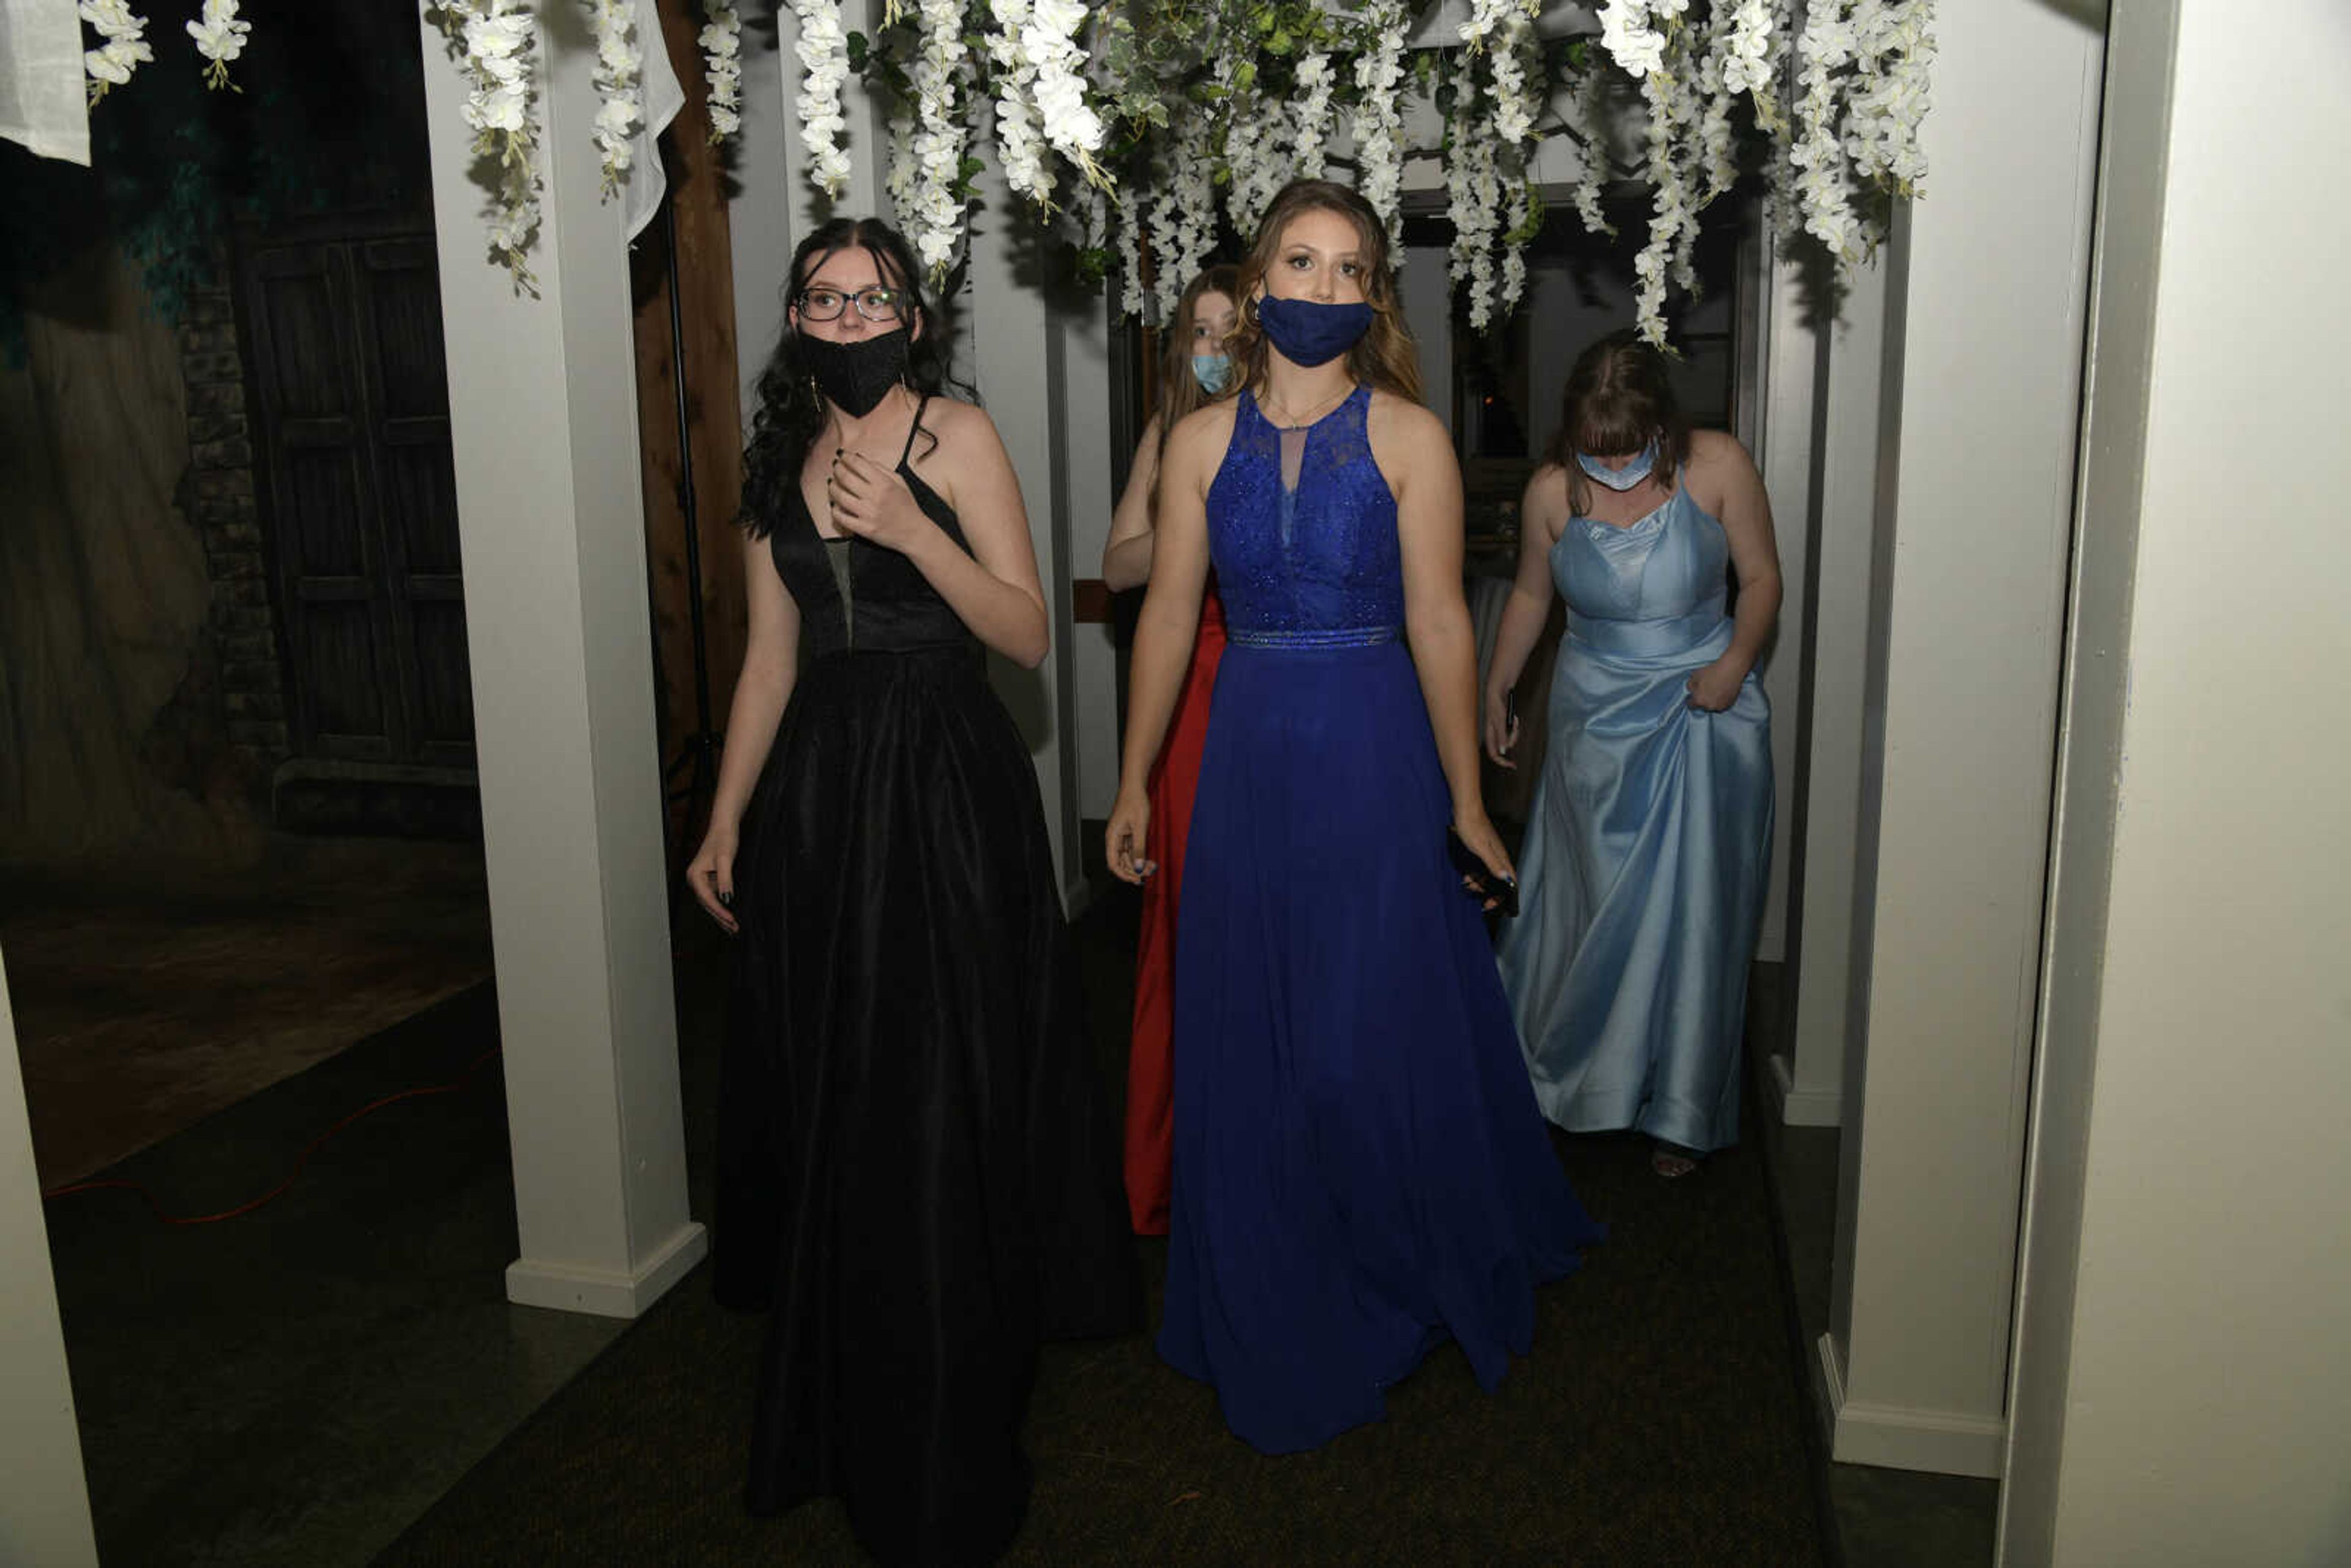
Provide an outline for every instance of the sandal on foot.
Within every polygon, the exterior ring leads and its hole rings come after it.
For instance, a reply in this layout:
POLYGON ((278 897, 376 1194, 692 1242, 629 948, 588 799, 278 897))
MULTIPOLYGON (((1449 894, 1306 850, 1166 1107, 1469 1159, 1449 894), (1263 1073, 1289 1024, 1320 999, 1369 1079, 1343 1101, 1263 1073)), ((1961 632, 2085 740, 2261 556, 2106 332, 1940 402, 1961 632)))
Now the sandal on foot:
POLYGON ((1690 1175, 1698 1169, 1701 1153, 1660 1140, 1654 1144, 1650 1160, 1653 1172, 1663 1178, 1676 1179, 1690 1175))

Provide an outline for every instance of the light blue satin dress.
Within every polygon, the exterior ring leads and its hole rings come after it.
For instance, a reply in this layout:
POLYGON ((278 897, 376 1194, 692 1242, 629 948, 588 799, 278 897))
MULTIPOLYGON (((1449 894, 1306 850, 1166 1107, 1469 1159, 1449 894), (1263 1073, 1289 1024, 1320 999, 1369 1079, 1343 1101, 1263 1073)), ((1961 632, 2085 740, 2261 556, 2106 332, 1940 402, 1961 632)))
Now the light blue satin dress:
POLYGON ((1499 962, 1539 1103, 1551 1122, 1575 1132, 1633 1128, 1702 1152, 1736 1142, 1745 987, 1768 874, 1772 802, 1768 702, 1751 673, 1730 708, 1713 714, 1688 706, 1687 680, 1729 648, 1733 626, 1725 606, 1729 544, 1721 525, 1679 487, 1657 508, 1627 528, 1572 517, 1550 554, 1550 570, 1569 611, 1549 706, 1549 747, 1520 860, 1521 915, 1505 924, 1499 962))

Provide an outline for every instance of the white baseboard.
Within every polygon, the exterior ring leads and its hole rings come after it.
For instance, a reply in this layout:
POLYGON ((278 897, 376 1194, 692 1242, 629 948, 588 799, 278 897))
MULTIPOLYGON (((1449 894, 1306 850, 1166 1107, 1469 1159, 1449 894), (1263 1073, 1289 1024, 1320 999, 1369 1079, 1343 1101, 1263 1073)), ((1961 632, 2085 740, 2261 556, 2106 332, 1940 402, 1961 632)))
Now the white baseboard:
POLYGON ((1800 1088, 1795 1084, 1792 1063, 1785 1055, 1774 1055, 1770 1059, 1771 1082, 1775 1109, 1783 1125, 1834 1127, 1842 1126, 1842 1091, 1800 1088))
POLYGON ((1868 1405, 1846 1397, 1842 1358, 1832 1335, 1823 1334, 1817 1343, 1815 1390, 1828 1436, 1832 1458, 1839 1462, 1995 1479, 2002 1476, 2007 1431, 2005 1420, 1946 1411, 1868 1405))
POLYGON ((640 1315, 697 1264, 707 1252, 708 1236, 702 1224, 689 1221, 632 1270, 623 1272, 522 1259, 510 1264, 506 1273, 507 1298, 515 1304, 631 1320, 640 1315))

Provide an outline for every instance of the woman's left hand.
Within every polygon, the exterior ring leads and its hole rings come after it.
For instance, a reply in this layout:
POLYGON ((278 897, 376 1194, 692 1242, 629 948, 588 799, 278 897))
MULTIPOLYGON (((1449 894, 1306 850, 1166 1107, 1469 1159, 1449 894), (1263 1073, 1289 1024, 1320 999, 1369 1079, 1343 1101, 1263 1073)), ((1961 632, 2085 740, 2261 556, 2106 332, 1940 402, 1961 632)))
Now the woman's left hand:
MULTIPOLYGON (((1482 810, 1468 812, 1457 811, 1453 825, 1455 832, 1496 879, 1502 882, 1516 883, 1515 869, 1499 833, 1482 810)), ((1491 909, 1499 900, 1489 900, 1486 906, 1491 909)))
POLYGON ((834 519, 842 531, 902 553, 906 553, 924 533, 936 527, 916 503, 903 477, 895 471, 862 454, 843 449, 834 458, 826 484, 834 519))
POLYGON ((1728 709, 1736 702, 1748 670, 1744 665, 1727 656, 1710 664, 1692 675, 1687 683, 1688 706, 1708 712, 1719 712, 1728 709))

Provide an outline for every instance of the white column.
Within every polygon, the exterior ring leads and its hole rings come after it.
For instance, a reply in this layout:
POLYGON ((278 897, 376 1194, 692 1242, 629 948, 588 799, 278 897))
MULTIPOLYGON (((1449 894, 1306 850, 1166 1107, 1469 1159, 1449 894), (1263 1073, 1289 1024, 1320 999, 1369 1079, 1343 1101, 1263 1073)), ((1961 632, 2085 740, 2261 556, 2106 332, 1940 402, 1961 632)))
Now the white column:
MULTIPOLYGON (((1067 497, 1069 576, 1073 580, 1097 577, 1117 497, 1112 484, 1113 465, 1130 455, 1113 445, 1110 351, 1113 334, 1125 329, 1114 299, 1089 296, 1054 312, 1062 336, 1063 411, 1057 426, 1063 450, 1057 477, 1067 497)), ((1120 758, 1116 651, 1112 625, 1097 622, 1071 626, 1066 642, 1071 689, 1071 733, 1075 738, 1076 820, 1107 818, 1114 800, 1120 758)), ((1082 862, 1082 854, 1070 854, 1064 863, 1073 869, 1082 862)))
POLYGON ((567 29, 546 50, 545 217, 533 259, 543 298, 520 298, 484 256, 481 190, 472 183, 463 76, 428 25, 424 51, 441 282, 491 916, 522 1257, 507 1270, 507 1295, 517 1302, 623 1317, 641 1312, 703 1255, 704 1230, 687 1218, 638 448, 631 304, 620 205, 601 201, 590 50, 567 29))
POLYGON ((2279 0, 2252 15, 2225 0, 2147 0, 2113 9, 2089 409, 2058 836, 2000 1561, 2022 1568, 2351 1562, 2351 1240, 2346 1240, 2351 1151, 2341 1124, 2351 1100, 2351 922, 2344 900, 2351 841, 2351 754, 2335 674, 2351 664, 2351 543, 2343 524, 2351 465, 2341 414, 2351 326, 2339 303, 2351 216, 2332 195, 2351 124, 2351 24, 2335 0, 2279 0))
POLYGON ((2052 776, 2103 40, 2093 26, 2034 0, 1987 0, 1938 11, 1933 110, 1925 125, 1928 198, 1898 213, 1886 265, 1890 293, 1867 666, 1859 872, 1868 936, 1855 953, 1852 1005, 1866 1048, 1849 1058, 1830 1333, 1822 1342, 1821 1368, 1838 1459, 1978 1475, 1998 1474, 2052 776))
POLYGON ((17 1042, 4 968, 0 970, 0 1408, 7 1413, 0 1421, 0 1563, 96 1568, 98 1557, 24 1092, 17 1042))
POLYGON ((1786 1054, 1772 1058, 1773 1088, 1785 1123, 1818 1126, 1841 1125, 1855 951, 1868 917, 1856 879, 1865 767, 1865 685, 1870 629, 1886 301, 1885 269, 1876 263, 1862 269, 1839 301, 1835 320, 1815 328, 1801 324, 1811 306, 1785 289, 1774 303, 1771 416, 1766 436, 1766 476, 1783 537, 1803 538, 1802 622, 1782 631, 1776 667, 1800 670, 1795 702, 1774 710, 1776 748, 1783 714, 1797 783, 1781 818, 1790 862, 1789 956, 1794 982, 1786 1054), (1779 395, 1783 369, 1802 391, 1801 412, 1779 395), (1783 483, 1802 500, 1802 513, 1780 511, 1783 483), (1800 442, 1782 424, 1799 418, 1810 440, 1800 442), (1803 352, 1813 361, 1799 370, 1788 362, 1803 352), (1795 340, 1792 352, 1782 352, 1782 329, 1795 340), (1802 462, 1805 477, 1782 477, 1802 462))
POLYGON ((1775 633, 1757 673, 1771 710, 1771 752, 1776 810, 1770 867, 1755 956, 1761 962, 1784 962, 1792 949, 1792 846, 1799 810, 1797 746, 1804 727, 1802 652, 1812 604, 1808 564, 1812 544, 1806 523, 1813 475, 1815 341, 1797 267, 1776 261, 1774 236, 1763 235, 1744 248, 1753 253, 1740 287, 1736 361, 1741 371, 1740 398, 1753 407, 1750 430, 1737 433, 1751 445, 1771 507, 1783 591, 1775 633))
MULTIPOLYGON (((993 683, 1029 742, 1066 904, 1078 882, 1076 759, 1072 738, 1070 505, 1057 427, 1078 392, 1067 384, 1064 328, 1048 303, 1042 251, 1031 220, 992 165, 978 182, 983 201, 972 222, 966 291, 956 303, 962 337, 956 354, 957 371, 971 381, 1003 440, 1019 481, 1049 612, 1051 650, 1036 672, 991 658, 993 683)), ((1093 396, 1106 402, 1106 388, 1096 387, 1093 396)))

